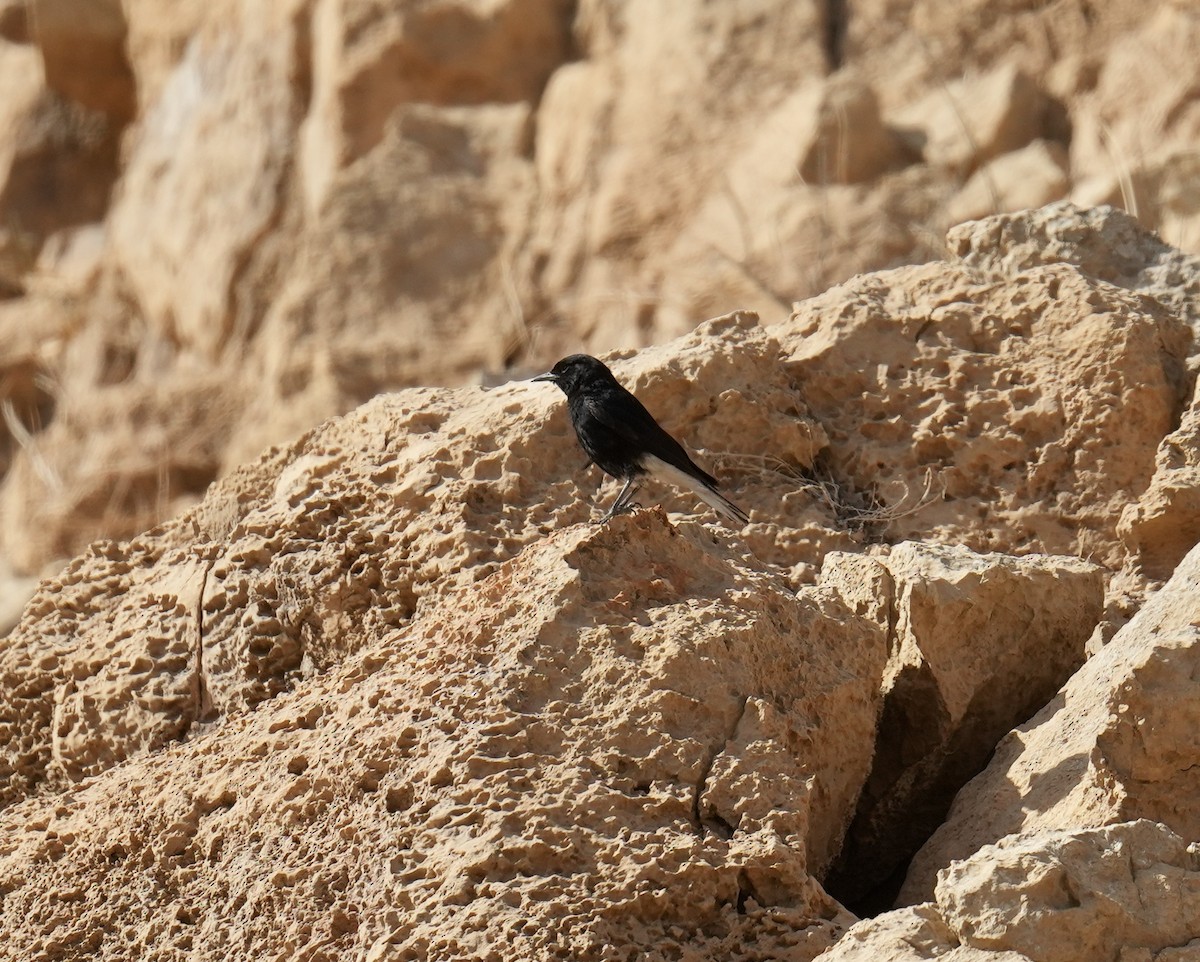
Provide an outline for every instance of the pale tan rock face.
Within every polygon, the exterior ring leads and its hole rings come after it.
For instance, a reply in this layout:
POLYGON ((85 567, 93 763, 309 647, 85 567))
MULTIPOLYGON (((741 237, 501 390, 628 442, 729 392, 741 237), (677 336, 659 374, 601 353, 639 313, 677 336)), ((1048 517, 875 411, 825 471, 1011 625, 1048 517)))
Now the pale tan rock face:
POLYGON ((873 767, 848 838, 827 881, 831 891, 850 904, 858 904, 904 865, 944 818, 956 789, 983 767, 997 741, 1015 725, 1035 714, 1083 662, 1085 643, 1103 611, 1104 586, 1101 568, 1068 557, 976 555, 966 549, 905 542, 879 558, 836 553, 826 558, 820 583, 837 589, 854 604, 863 602, 888 634, 890 655, 883 682, 884 705, 873 767))
POLYGON ((1177 428, 1163 439, 1156 456, 1156 470, 1150 485, 1137 501, 1124 509, 1120 520, 1119 531, 1144 576, 1161 581, 1168 578, 1190 548, 1200 541, 1200 405, 1194 395, 1177 428))
POLYGON ((969 962, 1077 962, 1117 962, 1191 959, 1200 944, 1200 861, 1194 847, 1162 825, 1145 819, 1098 828, 1054 831, 1007 837, 939 873, 935 901, 891 912, 854 926, 836 947, 820 957, 827 962, 858 960, 874 962, 905 962, 935 958, 969 962))
POLYGON ((947 213, 951 221, 958 222, 982 217, 1000 210, 1018 210, 1041 207, 1064 196, 1068 187, 1066 152, 1059 143, 1039 139, 1022 148, 1000 156, 990 161, 977 170, 950 203, 947 213))
MULTIPOLYGON (((241 710, 279 693, 297 670, 322 670, 428 607, 436 609, 452 587, 470 585, 555 527, 595 517, 599 472, 581 473, 585 458, 573 438, 560 391, 546 384, 513 384, 496 390, 427 390, 380 397, 362 409, 219 483, 198 511, 173 522, 159 538, 137 541, 136 556, 190 572, 154 603, 144 600, 133 580, 89 575, 87 565, 72 565, 34 601, 40 627, 14 637, 9 683, 49 692, 36 709, 14 719, 23 767, 11 777, 24 786, 52 775, 71 781, 179 733, 197 720, 241 710), (85 711, 93 676, 113 671, 130 692, 147 685, 171 688, 149 707, 131 697, 113 698, 109 707, 85 711), (190 624, 203 617, 205 690, 198 686, 194 638, 186 632, 165 643, 160 607, 190 624), (109 668, 108 643, 115 633, 130 640, 120 668, 109 668), (50 719, 64 698, 69 719, 51 727, 50 719), (40 659, 45 647, 58 652, 52 671, 40 659), (321 560, 331 544, 338 546, 340 564, 321 560), (149 679, 127 667, 148 659, 149 679), (34 640, 43 634, 61 640, 62 649, 34 640), (363 514, 380 518, 381 529, 372 531, 363 514), (55 742, 69 729, 69 748, 55 742), (195 614, 203 590, 205 615, 195 614)), ((710 323, 671 346, 646 352, 617 371, 697 455, 737 452, 740 433, 747 431, 792 463, 811 462, 820 433, 806 424, 777 361, 778 345, 747 315, 710 323)), ((712 464, 744 507, 765 509, 746 542, 765 563, 793 564, 799 541, 818 553, 826 546, 852 543, 805 495, 809 523, 779 515, 780 498, 801 495, 788 475, 743 468, 732 458, 712 464)), ((671 508, 695 511, 695 500, 650 489, 671 508)))
POLYGON ((825 463, 850 498, 869 491, 887 510, 891 536, 961 542, 978 550, 1039 551, 1078 554, 1118 568, 1124 554, 1116 529, 1122 510, 1150 484, 1158 440, 1170 431, 1190 387, 1184 368, 1191 338, 1189 328, 1156 301, 1092 279, 1063 264, 1031 270, 1001 282, 963 264, 907 268, 861 277, 799 305, 789 324, 775 328, 809 408, 831 439, 825 463))
POLYGON ((471 3, 396 4, 385 0, 321 0, 313 7, 313 84, 315 100, 303 132, 301 162, 305 195, 310 211, 319 211, 329 198, 329 188, 336 173, 380 144, 398 106, 416 103, 444 106, 536 102, 551 72, 567 59, 570 40, 569 5, 563 0, 477 0, 471 3))
MULTIPOLYGON (((129 664, 121 654, 90 676, 75 653, 73 686, 57 699, 51 781, 69 770, 72 750, 86 749, 85 722, 127 701, 124 723, 151 735, 150 714, 187 722, 199 672, 217 704, 232 691, 269 680, 292 689, 238 720, 194 731, 186 744, 117 767, 61 796, 13 805, 0 819, 5 837, 3 925, 11 952, 30 953, 48 930, 59 950, 119 959, 134 947, 148 957, 193 948, 202 959, 279 951, 468 958, 624 958, 816 956, 852 919, 811 880, 834 850, 869 764, 886 643, 878 626, 850 612, 834 594, 811 589, 798 596, 705 525, 671 526, 659 511, 644 511, 602 527, 563 528, 407 620, 403 611, 329 669, 302 679, 285 659, 263 659, 288 628, 232 592, 219 571, 234 559, 204 560, 219 546, 199 542, 190 554, 153 549, 82 562, 91 576, 147 586, 127 594, 123 610, 143 618, 132 642, 157 636, 174 646, 129 664), (252 618, 262 628, 231 675, 222 664, 224 623, 252 618), (137 883, 147 872, 171 881, 151 891, 137 883), (126 927, 135 912, 149 927, 126 927)), ((286 592, 314 626, 354 608, 319 585, 327 571, 351 576, 371 569, 371 549, 345 570, 346 541, 329 537, 313 560, 295 565, 286 592)), ((409 552, 384 532, 383 499, 355 516, 364 535, 371 524, 392 572, 409 552)), ((284 468, 278 494, 314 521, 333 517, 284 468)), ((406 484, 380 464, 379 486, 401 501, 406 484)), ((100 740, 117 744, 128 731, 118 726, 100 740)), ((325 463, 325 486, 345 469, 325 463)), ((46 595, 31 611, 46 615, 46 595)))
POLYGON ((922 100, 895 114, 892 119, 897 127, 913 133, 927 163, 969 173, 996 157, 1025 146, 1033 138, 1048 132, 1048 103, 1033 79, 1015 65, 1006 64, 981 75, 966 78, 931 92, 922 100))
MULTIPOLYGON (((55 111, 33 110, 41 141, 7 115, 23 102, 32 73, 1 70, 13 100, 0 105, 0 160, 20 140, 26 162, 0 195, 24 225, 0 239, 0 296, 19 293, 34 318, 47 306, 42 275, 77 289, 71 339, 86 344, 134 343, 140 388, 110 401, 142 411, 224 383, 229 394, 196 429, 223 446, 221 472, 382 391, 419 383, 462 384, 509 369, 540 369, 567 351, 643 347, 691 329, 699 319, 748 308, 774 323, 797 301, 854 274, 941 256, 943 231, 953 219, 1067 194, 1132 204, 1171 241, 1193 248, 1196 119, 1188 96, 1195 23, 1186 3, 1131 10, 1126 0, 1064 0, 1049 7, 935 0, 841 3, 746 0, 645 9, 626 0, 430 0, 39 0, 2 5, 0 53, 44 70, 55 111), (82 282, 68 258, 38 257, 87 224, 102 248, 82 282), (246 411, 239 425, 223 421, 229 406, 246 411), (1141 79, 1131 69, 1144 59, 1156 65, 1141 79)), ((45 542, 75 547, 97 530, 129 537, 146 517, 167 517, 152 503, 95 517, 98 501, 86 499, 45 542)), ((48 437, 67 463, 90 464, 86 442, 104 446, 118 463, 137 464, 136 432, 100 429, 48 437)), ((97 389, 72 364, 51 371, 65 395, 81 398, 97 389)), ((20 472, 10 480, 29 503, 41 495, 20 472)), ((53 560, 30 548, 20 566, 53 560)))
POLYGON ((900 897, 902 905, 929 899, 937 872, 953 860, 966 858, 983 846, 1013 833, 1102 826, 1134 817, 1161 821, 1187 839, 1200 837, 1200 821, 1192 801, 1200 790, 1196 741, 1190 736, 1200 699, 1194 666, 1200 654, 1199 620, 1200 549, 1192 549, 1169 581, 1101 652, 1091 657, 1044 709, 1001 741, 989 766, 959 792, 947 820, 915 857, 900 897))
POLYGON ((111 219, 113 266, 135 297, 143 315, 166 336, 200 354, 214 357, 233 333, 238 316, 238 287, 256 246, 282 216, 285 170, 290 161, 288 142, 302 104, 289 79, 302 68, 297 61, 297 32, 302 29, 303 4, 243 4, 238 30, 208 31, 192 40, 155 103, 150 105, 131 136, 128 159, 111 219))
POLYGON ((111 189, 116 176, 120 126, 100 112, 65 99, 48 84, 47 68, 36 47, 0 39, 0 139, 0 300, 24 293, 43 244, 57 230, 102 219, 111 189))
POLYGON ((1190 324, 1195 332, 1200 322, 1200 258, 1166 244, 1123 211, 1108 206, 1085 210, 1063 201, 1038 210, 995 216, 951 228, 947 236, 947 246, 954 258, 995 278, 1013 279, 1038 266, 1063 263, 1073 265, 1091 277, 1149 295, 1190 324))

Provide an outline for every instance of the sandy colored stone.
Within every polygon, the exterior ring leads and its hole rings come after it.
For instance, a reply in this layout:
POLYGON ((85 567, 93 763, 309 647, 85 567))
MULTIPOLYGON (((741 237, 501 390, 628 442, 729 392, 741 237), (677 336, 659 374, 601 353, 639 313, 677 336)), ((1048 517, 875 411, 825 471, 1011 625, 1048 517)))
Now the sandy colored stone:
POLYGON ((536 102, 551 72, 568 58, 570 6, 563 0, 475 0, 469 3, 396 4, 372 0, 320 0, 313 13, 313 108, 305 123, 300 158, 306 200, 311 211, 322 209, 336 172, 381 144, 392 115, 403 105, 417 103, 446 106, 491 103, 536 102))
MULTIPOLYGON (((212 459, 228 449, 230 433, 246 430, 243 408, 225 386, 213 382, 201 393, 194 374, 168 388, 125 371, 123 380, 104 363, 119 364, 127 345, 97 339, 70 362, 88 367, 98 388, 91 405, 59 412, 35 451, 23 453, 0 498, 10 550, 26 572, 81 549, 104 529, 84 520, 94 516, 131 537, 172 505, 179 511, 190 505, 219 470, 212 459), (112 412, 138 397, 137 418, 123 426, 128 435, 110 449, 96 443, 70 461, 70 432, 93 438, 113 437, 112 412), (48 486, 43 476, 46 465, 58 482, 48 486)), ((615 365, 619 375, 724 483, 731 497, 748 509, 762 507, 761 521, 745 533, 751 547, 764 560, 781 566, 793 585, 812 582, 824 551, 852 547, 854 537, 803 475, 826 442, 778 360, 778 342, 760 329, 753 315, 739 314, 702 324, 693 334, 615 365)), ((435 469, 420 460, 426 455, 417 447, 411 455, 413 472, 453 481, 457 473, 472 472, 480 451, 528 448, 527 423, 514 417, 520 406, 500 416, 491 405, 475 406, 492 394, 474 390, 421 394, 430 409, 412 413, 412 424, 454 425, 453 444, 435 469)), ((561 402, 555 410, 553 456, 524 484, 562 485, 553 496, 535 487, 531 498, 551 497, 540 513, 569 508, 576 520, 602 513, 614 493, 598 470, 586 471, 561 402)), ((504 507, 506 485, 485 485, 503 470, 526 471, 506 454, 493 454, 490 478, 481 477, 480 518, 504 507)), ((645 494, 674 511, 696 512, 697 501, 655 484, 645 494)), ((528 397, 539 403, 557 398, 543 386, 528 397)), ((426 519, 419 511, 409 520, 416 530, 426 519)), ((462 510, 451 502, 447 505, 457 517, 462 510)))
MULTIPOLYGON (((349 416, 235 472, 214 486, 202 505, 133 547, 153 560, 173 551, 171 567, 196 571, 156 602, 147 604, 127 580, 89 577, 75 566, 47 585, 31 607, 30 635, 18 629, 10 653, 23 667, 10 672, 9 687, 33 686, 51 700, 19 720, 22 767, 13 777, 24 787, 43 781, 55 762, 60 780, 75 780, 174 735, 185 718, 225 717, 279 694, 293 674, 325 669, 428 607, 438 609, 451 588, 469 585, 556 527, 597 517, 612 495, 594 470, 586 472, 559 393, 544 385, 518 383, 495 389, 424 390, 379 397, 349 416), (170 656, 180 658, 172 691, 147 721, 128 698, 112 698, 110 709, 74 711, 89 732, 68 754, 58 750, 48 721, 64 689, 100 672, 117 656, 126 664, 168 657, 144 650, 164 636, 160 607, 193 624, 200 590, 204 590, 204 696, 194 690, 191 635, 169 641, 170 656), (41 662, 41 632, 66 641, 53 670, 41 662), (87 671, 68 667, 76 649, 85 660, 105 652, 87 671), (382 529, 373 531, 363 518, 382 518, 382 529), (334 544, 340 562, 323 557, 334 544), (109 649, 114 634, 127 641, 109 649)), ((840 538, 785 474, 739 469, 736 442, 746 431, 795 464, 814 457, 814 432, 788 394, 790 384, 777 362, 778 346, 749 316, 737 315, 711 323, 677 343, 646 352, 616 369, 663 422, 724 479, 730 495, 750 511, 769 510, 742 542, 783 577, 803 538, 817 553, 840 538), (790 494, 811 520, 781 516, 779 502, 790 494)), ((141 465, 115 465, 147 490, 127 488, 113 509, 134 511, 178 490, 158 490, 191 467, 204 470, 204 436, 185 434, 196 415, 176 402, 176 418, 160 427, 163 449, 141 465)), ((54 505, 7 503, 5 531, 33 533, 54 505)), ((643 499, 691 514, 706 510, 694 500, 650 484, 643 499)), ((86 488, 74 496, 112 497, 110 491, 86 488)), ((77 421, 77 414, 55 419, 50 432, 77 421)), ((79 483, 100 473, 81 469, 79 483)), ((26 559, 17 541, 9 552, 26 559)))
MULTIPOLYGON (((1021 145, 1094 142, 1087 117, 1126 132, 1140 105, 1119 95, 1127 65, 1154 53, 1182 79, 1165 86, 1145 118, 1163 122, 1162 148, 1114 168, 1089 163, 1070 173, 1071 189, 1084 177, 1145 186, 1148 222, 1177 224, 1174 239, 1186 244, 1195 202, 1190 102, 1182 95, 1192 52, 1186 7, 1132 13, 1125 2, 1071 0, 1046 7, 912 0, 842 4, 753 0, 646 10, 615 0, 564 5, 555 0, 456 3, 146 0, 81 4, 73 0, 38 0, 46 12, 43 45, 5 44, 51 65, 59 100, 78 123, 107 120, 106 162, 57 133, 32 154, 10 196, 37 230, 12 233, 13 279, 0 294, 34 291, 30 275, 57 274, 78 298, 78 346, 133 343, 137 375, 183 385, 227 384, 229 393, 200 432, 227 440, 219 470, 225 471, 384 390, 420 383, 461 384, 542 368, 564 353, 657 344, 706 318, 743 307, 780 321, 795 301, 857 273, 940 257, 947 212, 966 171, 925 160, 896 137, 895 120, 906 105, 925 102, 928 143, 954 143, 964 125, 946 105, 953 102, 998 165, 1029 154, 1021 145), (90 76, 106 55, 135 89, 128 118, 90 76), (76 263, 38 248, 69 249, 72 235, 102 246, 76 263), (247 412, 232 428, 222 420, 229 406, 247 412), (70 189, 41 190, 50 172, 70 189)), ((136 463, 122 416, 91 424, 86 440, 136 463)), ((74 379, 83 365, 52 370, 64 393, 84 404, 95 383, 74 379)), ((61 461, 89 464, 84 435, 67 430, 61 461)), ((131 406, 176 402, 173 390, 128 392, 131 406)), ((1188 277, 1162 275, 1162 291, 1178 290, 1174 309, 1189 304, 1188 277)), ((105 529, 104 518, 80 517, 79 530, 105 529)), ((107 532, 127 536, 126 511, 107 532)), ((14 141, 0 132, 0 157, 14 141)))
MULTIPOLYGON (((36 420, 42 430, 19 450, 0 496, 0 545, 19 571, 36 572, 57 559, 67 559, 95 540, 115 534, 128 537, 194 504, 218 473, 229 430, 241 415, 237 397, 219 377, 209 373, 151 384, 134 381, 99 386, 87 399, 72 397, 49 401, 43 389, 32 394, 53 417, 36 420)), ((100 378, 107 368, 122 368, 126 362, 118 355, 94 359, 100 378)), ((121 348, 96 339, 89 346, 121 348)))
POLYGON ((1200 127, 1200 110, 1197 106, 1195 65, 1186 52, 1200 42, 1200 20, 1190 3, 1158 3, 1132 26, 1098 66, 1094 86, 1079 96, 1074 111, 1074 135, 1071 142, 1072 165, 1081 177, 1117 178, 1126 204, 1133 200, 1142 223, 1161 232, 1170 243, 1185 243, 1195 251, 1196 211, 1187 204, 1180 204, 1179 186, 1186 181, 1200 127))
POLYGON ((212 358, 227 343, 239 321, 238 284, 257 245, 278 219, 299 103, 290 77, 298 68, 295 35, 302 25, 302 3, 242 5, 236 29, 210 30, 195 37, 154 102, 131 133, 121 187, 112 213, 110 234, 114 266, 149 322, 174 340, 212 358))
POLYGON ((44 240, 54 231, 103 217, 117 165, 117 132, 103 116, 67 101, 47 86, 41 55, 35 47, 0 41, 0 88, 5 92, 0 101, 0 299, 25 292, 28 274, 33 268, 44 240))
POLYGON ((934 958, 946 962, 1030 962, 1029 957, 1013 951, 994 952, 963 945, 946 922, 936 904, 924 903, 888 912, 856 923, 828 950, 819 957, 824 962, 923 962, 934 958))
MULTIPOLYGON (((823 5, 812 2, 769 4, 738 0, 715 6, 688 4, 671 10, 608 2, 582 4, 575 31, 581 57, 552 74, 539 105, 534 155, 539 185, 537 214, 520 263, 533 289, 530 313, 539 316, 551 304, 569 316, 571 331, 558 332, 548 351, 582 342, 595 351, 642 344, 686 330, 698 315, 726 312, 732 304, 761 309, 763 301, 728 300, 712 311, 712 301, 690 298, 686 275, 698 281, 712 270, 686 243, 694 210, 721 197, 742 207, 747 230, 758 230, 773 214, 758 198, 729 196, 731 173, 764 123, 799 89, 826 75, 826 58, 821 46, 823 5), (723 135, 712 140, 702 134, 709 127, 719 127, 723 135), (672 292, 661 291, 668 281, 677 285, 672 292)), ((795 145, 774 148, 790 153, 795 145)))
POLYGON ((830 439, 823 463, 845 506, 895 540, 907 538, 961 543, 978 550, 1077 554, 1119 568, 1124 553, 1115 529, 1123 508, 1149 485, 1158 440, 1168 433, 1191 386, 1183 365, 1190 349, 1190 329, 1153 299, 1092 279, 1065 265, 1050 265, 1001 280, 967 265, 942 263, 863 276, 797 306, 791 321, 774 327, 809 408, 830 439))
POLYGON ((932 91, 919 101, 890 115, 888 121, 906 132, 929 164, 967 174, 994 158, 1020 148, 1042 134, 1047 107, 1046 97, 1033 79, 1014 64, 1009 63, 947 84, 932 91))
POLYGON ((906 863, 944 818, 957 789, 984 766, 999 738, 1040 709, 1083 662, 1085 643, 1103 612, 1104 584, 1101 569, 1070 557, 977 555, 964 548, 904 542, 881 557, 834 554, 826 557, 820 583, 839 589, 850 602, 872 594, 881 604, 860 613, 873 614, 888 634, 890 655, 883 682, 884 705, 873 767, 845 845, 826 883, 832 892, 852 906, 870 896, 906 863))
POLYGON ((1084 210, 1062 201, 1037 211, 998 215, 950 229, 946 243, 954 258, 996 277, 1013 278, 1037 266, 1062 263, 1074 265, 1089 276, 1154 297, 1196 329, 1200 327, 1200 258, 1168 245, 1123 211, 1108 207, 1084 210))
MULTIPOLYGON (((394 506, 426 500, 430 488, 389 468, 388 450, 372 447, 376 487, 350 516, 321 501, 353 476, 353 461, 330 457, 333 441, 396 431, 412 398, 399 395, 329 425, 323 438, 260 466, 278 474, 272 504, 246 513, 224 540, 168 550, 178 531, 99 550, 64 575, 60 598, 42 593, 6 654, 6 688, 14 651, 70 660, 72 683, 54 697, 55 747, 46 785, 66 790, 12 805, 0 818, 5 893, 2 924, 12 952, 44 945, 68 957, 156 956, 190 949, 203 959, 235 952, 474 958, 669 958, 680 954, 810 959, 852 921, 812 880, 835 849, 870 761, 885 648, 883 633, 824 590, 793 593, 728 537, 695 522, 673 527, 659 510, 640 511, 606 526, 557 524, 518 555, 447 580, 438 600, 406 611, 406 569, 414 549, 389 531, 394 506), (264 681, 283 685, 253 712, 225 714, 154 755, 140 753, 82 785, 65 776, 86 752, 95 771, 107 767, 99 746, 154 734, 153 722, 187 724, 205 690, 215 701, 264 681), (84 623, 58 641, 75 652, 28 644, 41 620, 75 609, 91 620, 118 617, 104 632, 136 644, 158 637, 168 650, 129 664, 130 643, 113 652, 80 642, 96 630, 84 623), (313 526, 326 529, 308 551, 247 553, 246 540, 313 526), (263 591, 237 594, 234 575, 270 559, 281 562, 275 611, 263 591), (297 661, 254 661, 298 630, 297 661), (364 537, 334 537, 339 516, 364 537), (239 624, 248 644, 229 665, 239 624), (293 512, 291 523, 266 523, 278 511, 293 512), (141 885, 148 871, 166 884, 141 885)), ((511 403, 523 388, 500 389, 495 404, 511 403)))
POLYGON ((514 242, 527 222, 532 169, 518 154, 529 130, 529 106, 517 103, 461 107, 399 106, 394 110, 382 141, 367 156, 339 171, 327 189, 327 202, 294 245, 292 264, 264 318, 255 358, 258 416, 247 420, 242 433, 232 439, 234 464, 281 438, 282 418, 289 419, 285 438, 398 384, 423 381, 422 372, 439 368, 448 381, 462 382, 482 368, 502 368, 504 357, 524 335, 505 286, 511 280, 514 242))
POLYGON ((1009 836, 938 873, 935 903, 922 903, 858 923, 821 959, 906 962, 927 959, 1052 962, 1128 962, 1192 958, 1200 939, 1200 861, 1194 848, 1164 826, 1149 820, 1135 820, 1092 829, 1061 830, 1009 836))
POLYGON ((951 202, 948 215, 953 222, 961 222, 1005 211, 1039 208, 1063 197, 1069 183, 1066 169, 1067 157, 1065 149, 1056 142, 1039 139, 1018 150, 997 157, 976 170, 951 202))
POLYGON ((1200 404, 1194 395, 1177 429, 1163 439, 1156 456, 1156 471, 1150 485, 1137 502, 1126 507, 1122 514, 1119 530, 1143 574, 1159 581, 1167 579, 1187 552, 1200 541, 1200 404))
POLYGON ((901 904, 913 904, 930 898, 936 873, 954 860, 964 858, 1007 835, 1095 827, 1140 817, 1159 821, 1186 838, 1200 838, 1200 820, 1192 801, 1200 790, 1197 748, 1192 735, 1200 703, 1194 665, 1200 656, 1200 610, 1197 601, 1200 578, 1200 549, 1191 550, 1169 580, 1097 655, 1092 656, 1043 710, 1000 742, 988 767, 960 791, 945 822, 914 858, 900 898, 901 904))
POLYGON ((1037 962, 1071 962, 1079 958, 1116 962, 1124 950, 1136 948, 1155 950, 1182 945, 1200 936, 1200 858, 1181 838, 1154 821, 1141 820, 1089 830, 1065 831, 1029 837, 1011 836, 938 874, 937 902, 947 921, 966 945, 994 950, 1017 949, 1037 962))

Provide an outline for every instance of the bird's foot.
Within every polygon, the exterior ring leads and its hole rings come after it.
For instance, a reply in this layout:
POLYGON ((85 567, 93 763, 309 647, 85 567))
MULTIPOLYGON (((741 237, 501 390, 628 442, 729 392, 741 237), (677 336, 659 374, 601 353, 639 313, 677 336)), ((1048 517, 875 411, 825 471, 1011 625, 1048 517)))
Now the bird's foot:
POLYGON ((623 514, 630 513, 643 507, 640 503, 633 502, 622 504, 614 504, 607 513, 597 520, 592 522, 597 525, 606 523, 616 516, 623 514))

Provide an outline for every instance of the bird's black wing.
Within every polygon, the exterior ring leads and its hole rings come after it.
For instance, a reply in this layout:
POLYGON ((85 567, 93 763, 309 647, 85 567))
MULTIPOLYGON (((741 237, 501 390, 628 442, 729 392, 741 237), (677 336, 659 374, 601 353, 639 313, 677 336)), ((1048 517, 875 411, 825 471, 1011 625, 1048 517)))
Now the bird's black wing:
POLYGON ((681 445, 659 425, 650 413, 633 394, 618 386, 616 390, 590 393, 583 399, 582 414, 609 436, 613 445, 626 448, 636 456, 653 455, 713 488, 717 487, 717 480, 696 465, 681 445))

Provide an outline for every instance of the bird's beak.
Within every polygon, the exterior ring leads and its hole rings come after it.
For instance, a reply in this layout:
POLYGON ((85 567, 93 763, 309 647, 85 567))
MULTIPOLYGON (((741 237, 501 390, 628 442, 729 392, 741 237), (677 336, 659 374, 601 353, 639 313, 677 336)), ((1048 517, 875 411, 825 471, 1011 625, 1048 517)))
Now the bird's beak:
POLYGON ((559 381, 559 377, 552 372, 547 372, 529 379, 533 382, 543 382, 541 381, 556 383, 559 381))

